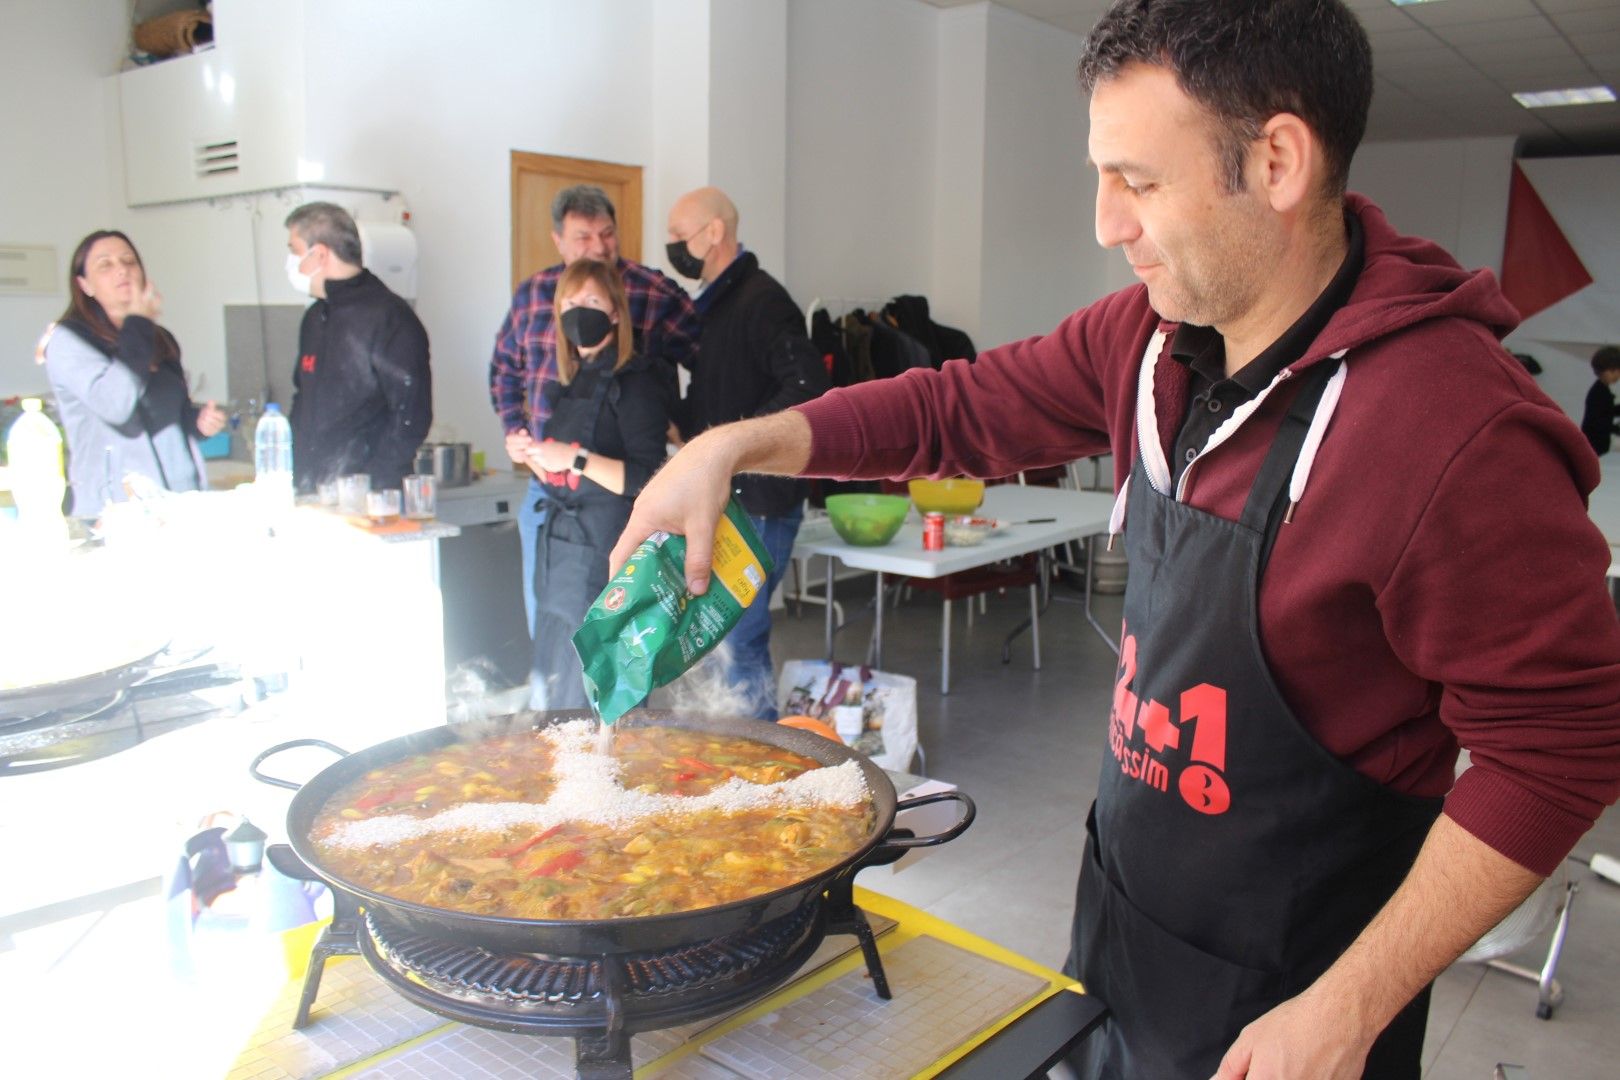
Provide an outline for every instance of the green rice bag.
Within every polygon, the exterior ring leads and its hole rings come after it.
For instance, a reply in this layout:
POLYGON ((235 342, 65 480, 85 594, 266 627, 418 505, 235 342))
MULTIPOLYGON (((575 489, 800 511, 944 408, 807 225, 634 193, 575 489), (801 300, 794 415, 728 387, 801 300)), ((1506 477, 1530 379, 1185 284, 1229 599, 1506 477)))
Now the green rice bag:
POLYGON ((572 640, 583 666, 584 687, 592 707, 608 725, 645 700, 651 690, 674 680, 715 647, 740 619, 745 608, 759 596, 774 565, 742 507, 732 498, 716 526, 709 590, 697 597, 686 588, 684 564, 687 544, 684 537, 658 531, 640 544, 590 608, 572 640))

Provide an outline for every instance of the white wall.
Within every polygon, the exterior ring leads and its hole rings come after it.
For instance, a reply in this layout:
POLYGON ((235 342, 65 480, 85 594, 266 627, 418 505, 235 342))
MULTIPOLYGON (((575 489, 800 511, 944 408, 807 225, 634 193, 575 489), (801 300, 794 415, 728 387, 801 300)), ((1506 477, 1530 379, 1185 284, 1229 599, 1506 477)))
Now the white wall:
POLYGON ((988 56, 989 4, 975 4, 942 10, 938 18, 938 57, 935 71, 937 151, 935 169, 934 234, 937 238, 930 299, 931 313, 936 321, 966 331, 982 349, 984 230, 987 163, 985 102, 988 56))
POLYGON ((73 248, 89 231, 113 226, 116 186, 108 169, 113 150, 106 139, 108 102, 100 79, 117 70, 128 37, 124 0, 85 0, 69 4, 53 0, 7 0, 0 43, 0 169, 0 242, 53 247, 58 271, 54 291, 47 295, 0 296, 0 398, 20 393, 43 393, 49 388, 43 370, 33 361, 34 346, 45 325, 61 313, 67 302, 66 280, 73 248))
POLYGON ((709 0, 664 0, 653 5, 654 50, 651 99, 653 155, 658 167, 644 178, 644 216, 647 232, 642 258, 676 280, 684 282, 668 264, 664 254, 668 210, 679 195, 708 183, 710 120, 710 84, 704 73, 709 67, 710 39, 709 0))
POLYGON ((1086 167, 1087 102, 1078 89, 1076 66, 1084 41, 1080 37, 996 5, 989 5, 986 69, 982 279, 982 313, 975 341, 981 348, 1049 331, 1067 315, 1108 292, 1107 263, 1125 261, 1117 252, 1105 252, 1096 243, 1093 223, 1096 192, 1096 173, 1086 167))
POLYGON ((1091 223, 1095 186, 1085 167, 1086 107, 1074 79, 1081 38, 986 2, 940 10, 908 0, 793 0, 789 7, 789 274, 801 303, 814 295, 883 300, 904 291, 928 295, 935 320, 967 331, 981 347, 1049 330, 1065 315, 1107 291, 1109 258, 1096 247, 1091 223))
POLYGON ((1432 239, 1447 249, 1463 266, 1500 270, 1514 142, 1512 136, 1424 141, 1373 142, 1362 145, 1353 161, 1348 186, 1377 202, 1399 231, 1432 239))
MULTIPOLYGON (((949 237, 936 249, 934 210, 936 28, 939 11, 917 0, 792 0, 787 13, 788 92, 787 209, 787 286, 802 306, 817 296, 855 297, 878 302, 900 293, 928 293, 937 250, 949 249, 949 237)), ((951 324, 957 313, 942 307, 934 313, 939 321, 951 324)))
MULTIPOLYGON (((710 5, 708 182, 728 192, 740 211, 739 237, 778 280, 786 273, 787 216, 787 0, 712 0, 710 5)), ((670 203, 656 207, 657 224, 664 225, 670 203)), ((809 296, 797 298, 801 306, 809 304, 809 296)), ((660 228, 660 250, 665 235, 660 228)))

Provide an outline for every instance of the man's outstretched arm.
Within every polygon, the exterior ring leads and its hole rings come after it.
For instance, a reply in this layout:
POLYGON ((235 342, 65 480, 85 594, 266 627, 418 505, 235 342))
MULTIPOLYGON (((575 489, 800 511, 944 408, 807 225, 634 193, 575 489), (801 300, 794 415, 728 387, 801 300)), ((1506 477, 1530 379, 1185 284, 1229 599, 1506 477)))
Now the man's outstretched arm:
POLYGON ((812 443, 810 424, 800 413, 790 410, 765 417, 745 420, 710 429, 687 443, 648 483, 637 498, 626 527, 610 555, 610 572, 616 573, 640 542, 657 530, 685 536, 687 542, 685 572, 688 586, 695 595, 705 593, 709 582, 714 529, 731 493, 733 476, 741 472, 796 476, 809 462, 812 443))

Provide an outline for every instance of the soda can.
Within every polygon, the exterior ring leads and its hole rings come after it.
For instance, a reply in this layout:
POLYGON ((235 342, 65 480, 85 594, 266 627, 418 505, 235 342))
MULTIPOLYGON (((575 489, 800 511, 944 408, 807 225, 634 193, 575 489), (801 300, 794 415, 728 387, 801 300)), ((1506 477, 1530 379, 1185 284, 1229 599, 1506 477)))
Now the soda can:
POLYGON ((931 512, 923 514, 923 549, 933 551, 942 550, 945 545, 944 538, 945 514, 938 512, 931 512))

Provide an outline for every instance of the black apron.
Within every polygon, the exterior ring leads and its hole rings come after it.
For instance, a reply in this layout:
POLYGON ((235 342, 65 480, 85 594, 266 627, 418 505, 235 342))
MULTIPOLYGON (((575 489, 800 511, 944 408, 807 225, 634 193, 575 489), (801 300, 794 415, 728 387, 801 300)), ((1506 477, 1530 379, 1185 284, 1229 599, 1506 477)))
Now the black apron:
MULTIPOLYGON (((1289 477, 1334 362, 1309 368, 1236 523, 1220 518, 1153 490, 1140 451, 1133 465, 1124 533, 1129 567, 1120 653, 1100 787, 1091 811, 1078 889, 1070 972, 1109 1006, 1111 1017, 1077 1054, 1084 1077, 1208 1080, 1243 1026, 1308 987, 1358 935, 1403 880, 1438 813, 1441 802, 1394 793, 1335 758, 1302 727, 1271 676, 1258 639, 1258 582, 1284 514, 1289 477)), ((1365 1070, 1368 1077, 1416 1079, 1427 1013, 1427 989, 1381 1035, 1365 1070)), ((1158 437, 1138 419, 1138 442, 1158 437)), ((1348 507, 1317 508, 1316 512, 1353 513, 1348 507)))
MULTIPOLYGON (((580 662, 571 640, 590 606, 607 585, 609 552, 628 521, 632 499, 608 491, 581 475, 576 489, 543 482, 545 518, 538 537, 535 562, 536 628, 532 677, 535 695, 531 700, 532 707, 556 709, 587 707, 580 662)), ((611 347, 597 364, 582 368, 560 393, 542 430, 542 437, 594 450, 598 421, 616 383, 611 347)))

